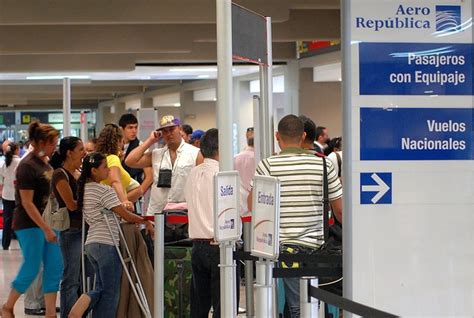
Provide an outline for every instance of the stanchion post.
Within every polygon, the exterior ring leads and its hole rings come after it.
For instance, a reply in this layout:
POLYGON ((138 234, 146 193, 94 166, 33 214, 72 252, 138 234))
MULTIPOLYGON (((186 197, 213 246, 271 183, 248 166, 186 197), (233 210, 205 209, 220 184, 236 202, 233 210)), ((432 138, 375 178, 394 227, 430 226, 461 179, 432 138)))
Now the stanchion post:
POLYGON ((236 266, 233 258, 233 254, 235 242, 231 241, 227 241, 220 244, 220 274, 221 296, 221 317, 237 317, 236 300, 236 287, 235 270, 236 266))
MULTIPOLYGON (((254 301, 253 278, 253 261, 249 260, 245 260, 245 286, 246 308, 246 317, 255 317, 254 301)), ((251 223, 246 221, 243 225, 244 249, 245 252, 251 252, 251 223)))
POLYGON ((319 312, 318 303, 319 305, 319 300, 311 297, 309 294, 309 287, 311 286, 318 287, 318 279, 313 277, 300 277, 300 314, 301 318, 318 318, 319 312))
POLYGON ((155 230, 154 253, 154 318, 164 318, 164 220, 165 216, 161 213, 155 213, 155 230))
POLYGON ((272 276, 273 262, 266 260, 259 259, 256 263, 256 269, 257 277, 256 292, 257 296, 256 303, 256 317, 272 317, 273 312, 272 307, 272 276))

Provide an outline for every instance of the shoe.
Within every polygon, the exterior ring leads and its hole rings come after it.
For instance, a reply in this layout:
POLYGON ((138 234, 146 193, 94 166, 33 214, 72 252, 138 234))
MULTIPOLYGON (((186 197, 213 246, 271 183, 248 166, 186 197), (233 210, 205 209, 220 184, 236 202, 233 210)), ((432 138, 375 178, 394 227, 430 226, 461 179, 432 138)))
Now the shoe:
POLYGON ((25 308, 24 312, 26 316, 27 315, 42 316, 44 316, 46 312, 45 309, 42 308, 38 309, 33 309, 25 308))

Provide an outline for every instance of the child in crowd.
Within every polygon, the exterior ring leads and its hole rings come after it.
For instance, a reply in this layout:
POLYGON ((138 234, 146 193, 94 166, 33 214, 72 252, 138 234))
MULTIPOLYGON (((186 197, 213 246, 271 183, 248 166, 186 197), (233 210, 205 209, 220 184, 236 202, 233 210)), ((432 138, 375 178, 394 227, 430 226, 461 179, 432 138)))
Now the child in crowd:
POLYGON ((119 242, 119 228, 110 213, 114 213, 129 222, 145 224, 147 232, 154 236, 153 224, 145 219, 126 210, 118 198, 113 188, 100 182, 108 178, 109 172, 105 155, 96 151, 87 155, 84 160, 78 188, 78 208, 82 210, 86 221, 90 227, 85 245, 86 254, 95 271, 97 284, 95 289, 81 296, 73 307, 69 315, 70 318, 80 318, 88 311, 93 310, 93 317, 105 318, 110 317, 115 318, 119 301, 120 283, 122 268, 120 259, 113 242, 119 242), (107 217, 112 234, 103 215, 103 209, 111 210, 107 217))

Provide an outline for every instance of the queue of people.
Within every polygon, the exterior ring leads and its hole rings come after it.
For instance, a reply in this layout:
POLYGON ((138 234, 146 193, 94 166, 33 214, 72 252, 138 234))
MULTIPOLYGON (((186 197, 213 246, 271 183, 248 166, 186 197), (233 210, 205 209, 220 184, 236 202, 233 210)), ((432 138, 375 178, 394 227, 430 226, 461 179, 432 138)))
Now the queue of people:
MULTIPOLYGON (((30 125, 29 134, 32 150, 20 161, 19 148, 14 142, 3 145, 6 161, 0 172, 4 179, 3 197, 5 226, 11 223, 20 242, 24 260, 14 281, 8 299, 2 308, 2 317, 14 317, 13 308, 20 295, 24 293, 42 270, 46 317, 56 317, 56 296, 60 290, 60 317, 81 317, 92 309, 93 317, 115 317, 118 305, 122 268, 111 236, 118 240, 118 228, 112 228, 110 232, 101 213, 104 208, 110 210, 123 220, 134 223, 143 224, 149 237, 154 238, 153 224, 143 217, 172 208, 187 210, 189 218, 189 237, 193 243, 192 252, 191 317, 207 317, 213 307, 213 317, 220 317, 219 272, 219 247, 213 239, 213 194, 212 177, 219 169, 218 129, 193 131, 191 126, 182 124, 178 118, 168 115, 161 118, 159 127, 143 142, 137 139, 138 122, 134 114, 124 114, 117 125, 107 123, 96 139, 85 141, 69 136, 61 139, 57 148, 59 133, 49 125, 35 122, 30 125), (44 222, 42 216, 51 191, 60 208, 67 208, 71 225, 59 233, 44 222), (88 226, 85 244, 88 275, 95 275, 98 282, 93 290, 87 292, 81 289, 81 268, 82 234, 84 224, 88 226), (149 190, 150 202, 143 216, 138 215, 141 199, 149 190), (163 146, 157 148, 160 140, 163 146)), ((341 183, 342 159, 341 138, 329 139, 327 128, 316 126, 309 117, 288 115, 279 122, 276 138, 282 152, 256 163, 255 158, 253 126, 246 130, 247 147, 236 156, 234 164, 241 177, 242 215, 251 211, 252 176, 257 175, 278 176, 282 185, 280 232, 281 252, 310 253, 324 245, 322 202, 322 153, 326 152, 330 160, 326 160, 329 194, 333 215, 342 224, 342 188, 341 183)), ((286 299, 292 317, 299 317, 299 296, 297 279, 284 279, 286 299)), ((7 250, 11 239, 11 231, 5 229, 2 241, 3 248, 7 250)))

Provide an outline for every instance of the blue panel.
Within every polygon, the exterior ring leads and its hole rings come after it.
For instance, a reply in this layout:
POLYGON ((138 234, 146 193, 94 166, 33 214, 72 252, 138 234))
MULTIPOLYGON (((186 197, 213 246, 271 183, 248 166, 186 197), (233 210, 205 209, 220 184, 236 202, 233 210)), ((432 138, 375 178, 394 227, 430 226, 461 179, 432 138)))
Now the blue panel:
POLYGON ((360 178, 360 200, 361 204, 392 204, 392 173, 384 173, 379 172, 375 173, 361 173, 360 178), (388 190, 383 188, 378 182, 379 181, 383 182, 385 186, 388 186, 388 190), (377 197, 378 191, 383 191, 381 196, 377 197))
POLYGON ((474 156, 472 144, 473 136, 473 111, 470 107, 466 109, 438 108, 360 108, 360 160, 472 160, 474 156))
POLYGON ((473 95, 472 83, 473 73, 472 65, 473 53, 473 46, 469 44, 447 44, 401 43, 359 43, 360 79, 360 95, 473 95))

